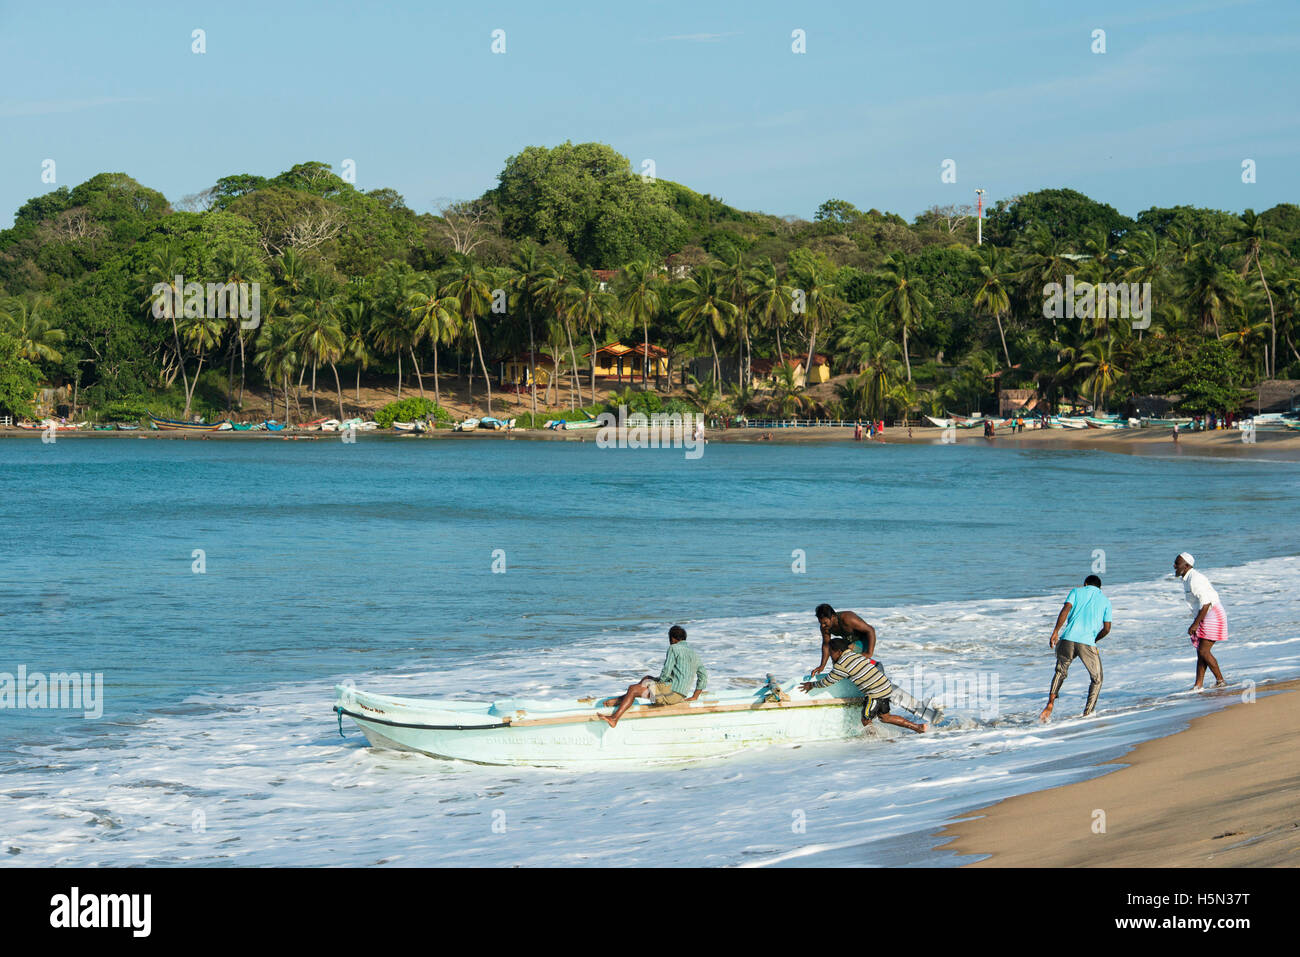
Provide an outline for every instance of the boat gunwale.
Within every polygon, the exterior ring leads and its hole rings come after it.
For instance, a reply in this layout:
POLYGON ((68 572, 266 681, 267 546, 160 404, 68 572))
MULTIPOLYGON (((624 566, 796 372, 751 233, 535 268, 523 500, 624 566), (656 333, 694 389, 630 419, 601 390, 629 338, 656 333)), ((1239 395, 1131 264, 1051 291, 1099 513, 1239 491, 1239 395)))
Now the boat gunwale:
MULTIPOLYGON (((781 701, 738 702, 733 704, 692 707, 685 702, 670 706, 637 705, 623 716, 622 720, 706 714, 728 714, 761 711, 773 711, 820 707, 860 707, 865 698, 860 697, 848 698, 832 697, 822 700, 812 700, 799 702, 781 701)), ((565 715, 536 718, 505 719, 502 723, 486 725, 433 725, 394 721, 368 715, 358 714, 336 704, 334 712, 347 715, 355 720, 369 721, 395 727, 402 727, 423 730, 499 730, 503 728, 535 727, 568 724, 582 724, 604 718, 600 713, 565 715)))

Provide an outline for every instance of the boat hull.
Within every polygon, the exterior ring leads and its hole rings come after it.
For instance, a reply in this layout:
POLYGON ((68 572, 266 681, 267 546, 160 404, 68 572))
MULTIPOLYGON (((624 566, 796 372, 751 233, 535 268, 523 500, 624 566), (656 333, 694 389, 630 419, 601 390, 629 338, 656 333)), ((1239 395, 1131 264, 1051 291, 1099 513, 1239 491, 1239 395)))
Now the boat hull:
POLYGON ((795 691, 787 702, 762 702, 752 696, 744 702, 709 700, 666 707, 635 705, 613 729, 594 712, 536 717, 499 717, 483 711, 423 711, 410 707, 411 699, 397 699, 340 688, 336 711, 357 723, 372 746, 420 753, 431 757, 494 765, 565 766, 613 765, 641 766, 649 762, 679 762, 719 757, 750 748, 843 740, 876 733, 861 723, 862 698, 835 695, 835 691, 850 695, 856 688, 836 688, 807 695, 795 691))

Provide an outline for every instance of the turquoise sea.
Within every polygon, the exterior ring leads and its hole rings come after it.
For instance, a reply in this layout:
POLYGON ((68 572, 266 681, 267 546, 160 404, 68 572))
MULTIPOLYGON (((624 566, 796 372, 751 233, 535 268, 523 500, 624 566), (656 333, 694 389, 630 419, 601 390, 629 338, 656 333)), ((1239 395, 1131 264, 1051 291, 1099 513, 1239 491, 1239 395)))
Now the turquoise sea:
POLYGON ((1191 550, 1224 596, 1231 636, 1219 657, 1234 683, 1300 675, 1300 463, 1175 455, 1147 456, 958 445, 710 445, 697 461, 676 450, 602 449, 591 443, 363 438, 312 442, 17 438, 0 441, 0 672, 102 674, 102 717, 67 710, 0 707, 0 861, 7 863, 461 864, 664 863, 662 841, 678 841, 692 863, 937 863, 923 835, 960 812, 1005 795, 1084 776, 1140 739, 1167 731, 1224 699, 1189 695, 1193 661, 1180 585, 1169 576, 1173 555, 1191 550), (613 692, 661 661, 669 624, 683 623, 721 688, 815 665, 819 653, 812 608, 822 601, 861 612, 880 632, 879 656, 897 676, 914 667, 998 676, 995 715, 953 705, 942 734, 754 752, 680 768, 615 773, 479 767, 369 749, 354 726, 341 738, 331 710, 334 683, 346 679, 373 690, 467 698, 613 692), (1072 673, 1052 728, 1033 724, 1052 670, 1046 637, 1066 591, 1097 567, 1116 610, 1099 717, 1076 720, 1088 680, 1072 673))

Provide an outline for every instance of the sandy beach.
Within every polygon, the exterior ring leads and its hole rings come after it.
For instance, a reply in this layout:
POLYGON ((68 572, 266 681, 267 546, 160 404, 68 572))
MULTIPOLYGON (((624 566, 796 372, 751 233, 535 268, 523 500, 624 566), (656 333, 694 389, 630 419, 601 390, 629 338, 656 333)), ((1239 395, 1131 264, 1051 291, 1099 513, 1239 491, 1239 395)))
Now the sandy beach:
MULTIPOLYGON (((1175 444, 1169 429, 1159 428, 1125 430, 1031 430, 1016 434, 1000 432, 992 441, 979 434, 956 433, 955 444, 1017 449, 1095 450, 1119 453, 1162 456, 1201 455, 1300 461, 1300 432, 1257 432, 1255 443, 1242 442, 1240 430, 1227 430, 1182 434, 1175 444)), ((57 440, 90 438, 219 441, 338 441, 341 434, 325 432, 243 432, 231 431, 200 433, 145 430, 125 432, 83 430, 57 433, 57 440)), ((706 435, 708 443, 740 443, 810 445, 852 442, 852 427, 803 426, 796 428, 708 428, 706 435)), ((399 435, 389 431, 357 433, 358 441, 391 438, 407 441, 447 440, 458 441, 524 440, 596 442, 596 430, 555 431, 539 429, 517 429, 511 432, 488 432, 458 433, 446 428, 427 433, 399 435)), ((895 427, 886 428, 883 439, 861 440, 863 448, 883 444, 944 445, 944 430, 927 427, 895 427)), ((0 427, 0 438, 40 439, 40 431, 0 427)))
POLYGON ((941 831, 952 840, 942 848, 964 854, 992 855, 967 867, 1267 867, 1300 866, 1300 754, 1295 745, 1295 729, 1300 723, 1300 680, 1258 687, 1255 702, 1237 702, 1222 710, 1194 719, 1185 731, 1144 743, 1112 764, 1121 769, 1090 780, 1007 799, 941 831), (1104 812, 1105 833, 1093 832, 1098 811, 1104 812))

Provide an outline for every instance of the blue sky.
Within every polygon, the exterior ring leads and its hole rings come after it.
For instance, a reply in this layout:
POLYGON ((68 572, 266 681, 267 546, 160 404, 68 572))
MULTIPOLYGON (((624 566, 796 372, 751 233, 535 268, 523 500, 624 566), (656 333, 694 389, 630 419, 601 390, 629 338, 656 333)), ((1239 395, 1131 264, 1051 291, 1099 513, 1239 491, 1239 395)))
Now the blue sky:
POLYGON ((1131 215, 1152 205, 1191 204, 1233 210, 1299 201, 1300 4, 1292 0, 1165 0, 1130 2, 813 2, 470 3, 366 2, 61 3, 0 0, 0 226, 8 226, 19 204, 53 187, 40 182, 42 160, 55 159, 58 185, 74 185, 101 171, 123 171, 176 200, 236 171, 272 175, 300 161, 356 162, 357 188, 393 187, 419 212, 441 198, 470 198, 491 187, 506 158, 528 145, 594 140, 610 143, 634 163, 653 158, 658 174, 747 209, 809 217, 830 196, 912 217, 933 204, 970 202, 977 186, 994 199, 1047 187, 1074 187, 1131 215), (1257 183, 1242 184, 1240 166, 1247 157, 1257 163, 1257 183), (957 183, 939 181, 943 160, 956 160, 957 183), (190 52, 195 28, 206 30, 206 54, 190 52), (506 54, 491 53, 492 30, 505 30, 506 54), (790 52, 794 29, 806 31, 806 54, 790 52), (1092 53, 1094 29, 1106 30, 1106 53, 1092 53))

